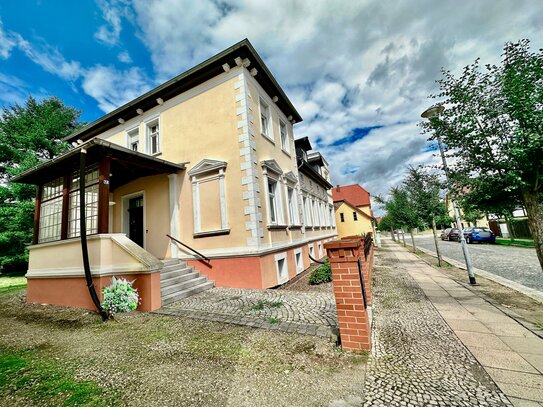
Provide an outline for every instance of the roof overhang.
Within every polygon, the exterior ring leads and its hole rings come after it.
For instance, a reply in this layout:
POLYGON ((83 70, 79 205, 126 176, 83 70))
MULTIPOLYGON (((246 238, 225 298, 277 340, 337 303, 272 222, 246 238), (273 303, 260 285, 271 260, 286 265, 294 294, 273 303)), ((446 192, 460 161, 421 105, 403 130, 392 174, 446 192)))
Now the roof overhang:
POLYGON ((303 138, 296 139, 294 140, 296 149, 297 148, 301 148, 306 151, 306 152, 311 150, 312 148, 311 144, 308 137, 301 137, 303 138))
POLYGON ((324 178, 308 163, 302 160, 299 160, 299 171, 309 177, 322 186, 328 190, 334 186, 324 178))
POLYGON ((177 164, 131 150, 107 141, 95 138, 74 148, 54 159, 47 161, 12 178, 11 182, 40 185, 70 173, 78 167, 81 150, 85 149, 87 153, 86 161, 88 165, 99 162, 103 157, 110 157, 110 186, 112 190, 133 180, 145 176, 155 175, 167 173, 173 173, 186 168, 183 163, 177 164))
POLYGON ((146 111, 225 72, 226 64, 229 69, 238 66, 239 62, 248 59, 251 64, 247 67, 251 71, 256 68, 255 78, 266 92, 273 98, 277 97, 276 105, 284 112, 287 117, 292 116, 293 122, 301 122, 302 118, 275 79, 247 38, 238 43, 168 81, 100 118, 65 138, 66 141, 87 140, 137 116, 139 109, 146 111))

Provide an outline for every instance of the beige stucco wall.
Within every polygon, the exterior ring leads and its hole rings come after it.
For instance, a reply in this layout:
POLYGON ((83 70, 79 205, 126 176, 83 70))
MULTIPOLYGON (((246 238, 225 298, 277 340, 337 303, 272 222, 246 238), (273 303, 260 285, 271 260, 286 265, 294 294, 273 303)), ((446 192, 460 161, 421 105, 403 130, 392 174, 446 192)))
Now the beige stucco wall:
POLYGON ((113 233, 125 233, 129 232, 123 226, 123 215, 128 216, 127 210, 128 203, 122 198, 142 192, 144 197, 144 249, 159 258, 166 258, 170 256, 169 241, 166 235, 170 230, 169 201, 169 187, 167 174, 153 176, 143 177, 135 180, 116 189, 113 193, 113 201, 116 203, 113 207, 113 220, 112 218, 113 233))
POLYGON ((357 213, 357 221, 354 221, 353 213, 355 209, 343 202, 340 207, 335 212, 338 236, 340 238, 348 236, 364 234, 373 231, 371 220, 359 213, 357 213), (344 222, 341 222, 340 215, 342 212, 344 215, 344 222))

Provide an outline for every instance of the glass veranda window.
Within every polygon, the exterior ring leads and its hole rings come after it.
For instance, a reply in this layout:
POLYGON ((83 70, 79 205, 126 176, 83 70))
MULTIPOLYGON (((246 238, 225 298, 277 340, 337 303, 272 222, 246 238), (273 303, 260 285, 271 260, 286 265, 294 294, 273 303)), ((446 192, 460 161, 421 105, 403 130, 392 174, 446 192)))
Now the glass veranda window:
POLYGON ((40 214, 39 226, 38 243, 42 243, 56 240, 60 240, 61 236, 63 193, 63 178, 61 177, 43 185, 41 197, 40 214))
MULTIPOLYGON (((87 234, 94 234, 98 232, 98 167, 95 165, 87 168, 85 178, 85 182, 86 226, 87 234)), ((80 236, 80 210, 79 189, 80 187, 79 170, 73 172, 72 179, 70 184, 69 203, 68 238, 80 236)))

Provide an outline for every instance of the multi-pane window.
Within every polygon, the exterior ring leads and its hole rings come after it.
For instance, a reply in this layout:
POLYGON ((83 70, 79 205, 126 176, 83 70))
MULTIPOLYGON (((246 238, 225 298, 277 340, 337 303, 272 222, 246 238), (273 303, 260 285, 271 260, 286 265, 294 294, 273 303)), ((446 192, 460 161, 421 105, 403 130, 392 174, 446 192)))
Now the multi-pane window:
POLYGON ((320 221, 318 213, 317 202, 313 200, 312 202, 313 210, 313 220, 314 226, 318 226, 320 225, 320 221))
POLYGON ((288 153, 289 151, 289 142, 286 124, 285 123, 281 121, 280 124, 280 132, 281 142, 281 146, 284 151, 288 153))
POLYGON ((271 138, 270 129, 270 120, 271 122, 270 108, 268 104, 266 103, 261 99, 260 100, 260 115, 261 133, 266 136, 271 138))
POLYGON ((59 240, 61 236, 63 193, 63 178, 59 178, 43 185, 41 197, 40 214, 39 229, 38 242, 41 243, 50 241, 59 240))
POLYGON ((158 119, 147 124, 147 132, 148 150, 149 154, 153 155, 160 152, 160 140, 159 123, 158 119))
POLYGON ((298 221, 297 216, 296 205, 296 201, 294 191, 294 189, 289 187, 287 189, 287 195, 288 205, 290 224, 293 225, 297 224, 298 221))
POLYGON ((128 148, 134 151, 138 151, 139 149, 139 129, 135 129, 129 132, 128 133, 128 148))
MULTIPOLYGON (((98 230, 98 170, 97 166, 92 166, 87 168, 85 178, 85 197, 86 229, 88 234, 96 234, 98 230)), ((79 192, 80 186, 79 171, 74 171, 71 182, 69 196, 68 238, 80 236, 80 205, 79 192)))
POLYGON ((276 197, 277 189, 277 182, 273 180, 268 178, 268 189, 269 211, 270 224, 276 224, 278 216, 277 207, 277 195, 276 197))
POLYGON ((308 198, 304 196, 303 198, 303 202, 305 225, 310 227, 311 225, 312 227, 310 208, 310 204, 308 198))
POLYGON ((358 220, 357 213, 355 212, 353 212, 353 220, 356 221, 358 220))

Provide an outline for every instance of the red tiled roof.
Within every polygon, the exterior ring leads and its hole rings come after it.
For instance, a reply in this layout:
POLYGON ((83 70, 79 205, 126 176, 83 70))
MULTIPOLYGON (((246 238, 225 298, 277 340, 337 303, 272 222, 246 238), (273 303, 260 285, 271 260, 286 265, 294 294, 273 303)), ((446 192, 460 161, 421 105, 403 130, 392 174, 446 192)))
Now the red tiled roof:
POLYGON ((363 206, 371 206, 370 197, 370 193, 358 184, 352 184, 354 185, 338 186, 333 188, 332 193, 334 202, 344 200, 348 201, 352 204, 358 207, 363 206))

